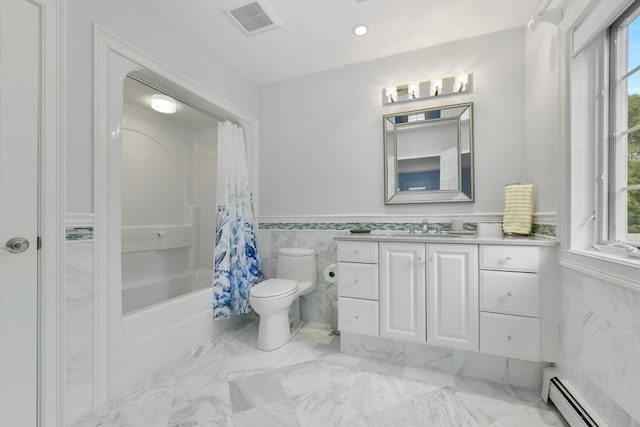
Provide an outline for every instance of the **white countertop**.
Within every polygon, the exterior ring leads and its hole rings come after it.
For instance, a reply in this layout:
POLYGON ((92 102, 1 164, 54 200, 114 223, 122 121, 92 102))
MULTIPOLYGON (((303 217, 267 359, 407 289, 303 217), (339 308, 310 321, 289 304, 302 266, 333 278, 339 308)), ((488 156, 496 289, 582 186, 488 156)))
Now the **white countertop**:
POLYGON ((396 231, 374 230, 369 233, 350 233, 348 230, 335 237, 335 240, 342 241, 381 241, 404 242, 445 243, 475 244, 510 245, 535 246, 554 246, 558 245, 558 241, 554 238, 541 236, 503 236, 496 237, 490 236, 479 236, 475 234, 435 234, 409 233, 405 231, 396 231))

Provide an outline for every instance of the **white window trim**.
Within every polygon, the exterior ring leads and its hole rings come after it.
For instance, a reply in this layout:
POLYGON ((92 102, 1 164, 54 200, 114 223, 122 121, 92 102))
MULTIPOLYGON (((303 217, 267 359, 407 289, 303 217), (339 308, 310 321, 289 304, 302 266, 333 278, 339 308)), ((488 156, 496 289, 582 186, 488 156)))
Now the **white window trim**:
MULTIPOLYGON (((604 128, 588 127, 592 120, 577 120, 572 122, 571 117, 581 111, 572 111, 571 85, 577 83, 571 81, 570 76, 575 73, 571 68, 571 61, 619 17, 635 0, 577 0, 568 11, 560 25, 561 126, 560 132, 562 163, 571 167, 560 169, 558 176, 562 182, 561 217, 560 231, 561 243, 560 265, 624 287, 640 289, 640 259, 629 257, 623 248, 603 248, 594 244, 597 227, 605 227, 605 213, 600 202, 600 186, 607 184, 600 167, 601 162, 608 154, 595 152, 594 137, 607 131, 605 122, 604 128), (571 150, 579 143, 581 150, 571 150), (605 180, 594 186, 593 182, 605 180), (589 164, 589 168, 584 168, 585 163, 589 164)), ((587 96, 597 97, 595 85, 586 85, 587 96)), ((602 97, 597 108, 605 108, 607 99, 602 97)), ((596 111, 582 110, 587 117, 596 111)))

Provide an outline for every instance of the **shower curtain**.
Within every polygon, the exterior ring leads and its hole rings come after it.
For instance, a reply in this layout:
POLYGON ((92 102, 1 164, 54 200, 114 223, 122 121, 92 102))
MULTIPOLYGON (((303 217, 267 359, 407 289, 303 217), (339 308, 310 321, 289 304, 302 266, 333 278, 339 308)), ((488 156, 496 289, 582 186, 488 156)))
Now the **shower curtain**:
POLYGON ((257 244, 257 228, 249 183, 245 145, 243 129, 227 121, 218 125, 217 195, 217 213, 215 237, 214 258, 213 303, 214 319, 222 319, 238 314, 249 312, 249 292, 252 286, 262 280, 262 270, 257 244))

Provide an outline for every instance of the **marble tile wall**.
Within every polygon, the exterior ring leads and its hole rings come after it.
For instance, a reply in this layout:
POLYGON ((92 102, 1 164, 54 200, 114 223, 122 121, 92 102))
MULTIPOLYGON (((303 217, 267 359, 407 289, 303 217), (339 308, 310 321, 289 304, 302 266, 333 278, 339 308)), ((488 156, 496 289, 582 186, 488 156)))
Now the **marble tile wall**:
POLYGON ((329 265, 336 262, 336 255, 337 245, 333 238, 341 232, 336 230, 297 230, 275 229, 259 229, 259 242, 260 254, 262 258, 264 275, 267 279, 275 277, 277 251, 281 248, 292 247, 315 249, 316 253, 318 276, 317 288, 312 292, 300 298, 300 309, 301 317, 304 322, 316 322, 329 324, 331 320, 331 301, 337 299, 337 290, 335 284, 328 284, 323 276, 324 269, 329 265))
POLYGON ((93 320, 94 316, 93 281, 93 240, 68 240, 66 244, 65 322, 65 355, 66 377, 65 402, 64 401, 66 423, 69 424, 93 408, 93 320))
POLYGON ((580 392, 608 423, 613 426, 640 426, 640 321, 640 291, 631 290, 564 268, 561 277, 561 289, 562 301, 560 319, 560 362, 558 366, 564 376, 574 383, 580 392))

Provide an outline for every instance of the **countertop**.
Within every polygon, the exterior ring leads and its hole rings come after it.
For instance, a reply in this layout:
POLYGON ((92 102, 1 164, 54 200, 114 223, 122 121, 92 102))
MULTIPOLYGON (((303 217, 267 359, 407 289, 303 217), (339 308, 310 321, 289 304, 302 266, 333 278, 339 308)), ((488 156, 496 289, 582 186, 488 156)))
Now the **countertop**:
POLYGON ((335 237, 335 240, 342 241, 373 241, 406 242, 443 243, 475 244, 496 245, 546 246, 557 246, 558 242, 555 238, 540 236, 480 236, 476 234, 454 234, 456 233, 433 234, 411 233, 399 231, 377 231, 375 230, 370 233, 351 233, 347 231, 335 237))

